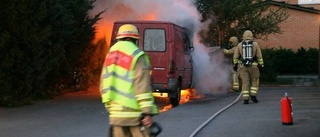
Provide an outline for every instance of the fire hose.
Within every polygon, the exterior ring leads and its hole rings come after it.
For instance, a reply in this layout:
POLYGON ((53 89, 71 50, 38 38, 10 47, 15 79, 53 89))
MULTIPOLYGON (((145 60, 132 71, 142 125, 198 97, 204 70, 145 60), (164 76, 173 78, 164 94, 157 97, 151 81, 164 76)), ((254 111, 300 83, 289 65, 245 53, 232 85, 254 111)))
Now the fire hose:
POLYGON ((210 118, 198 127, 189 137, 193 137, 204 127, 217 116, 224 111, 233 105, 237 103, 237 102, 240 98, 242 94, 240 93, 236 99, 231 103, 225 107, 221 109, 210 117, 210 118))

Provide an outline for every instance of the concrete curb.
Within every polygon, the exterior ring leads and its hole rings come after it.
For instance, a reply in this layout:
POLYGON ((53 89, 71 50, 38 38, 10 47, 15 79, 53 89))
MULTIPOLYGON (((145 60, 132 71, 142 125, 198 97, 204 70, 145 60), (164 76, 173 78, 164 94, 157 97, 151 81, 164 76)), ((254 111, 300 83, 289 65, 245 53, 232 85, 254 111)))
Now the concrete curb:
MULTIPOLYGON (((319 87, 320 85, 320 78, 316 75, 280 75, 276 77, 279 78, 284 78, 291 79, 293 80, 292 84, 288 85, 271 85, 273 86, 286 86, 303 87, 319 87)), ((269 86, 270 86, 270 85, 266 85, 269 86)))

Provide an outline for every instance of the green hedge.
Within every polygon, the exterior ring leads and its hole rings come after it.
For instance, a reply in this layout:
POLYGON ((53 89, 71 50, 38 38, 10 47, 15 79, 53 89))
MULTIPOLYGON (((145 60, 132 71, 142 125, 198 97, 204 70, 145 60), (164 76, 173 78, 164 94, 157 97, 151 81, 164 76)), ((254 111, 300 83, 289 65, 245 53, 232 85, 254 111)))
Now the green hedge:
POLYGON ((271 48, 263 49, 262 51, 265 64, 265 69, 264 67, 261 71, 261 76, 260 80, 263 82, 272 82, 276 81, 277 74, 278 75, 300 75, 317 74, 318 72, 319 53, 319 49, 313 48, 306 49, 302 47, 296 51, 294 51, 290 49, 281 48, 277 49, 275 48, 271 48))

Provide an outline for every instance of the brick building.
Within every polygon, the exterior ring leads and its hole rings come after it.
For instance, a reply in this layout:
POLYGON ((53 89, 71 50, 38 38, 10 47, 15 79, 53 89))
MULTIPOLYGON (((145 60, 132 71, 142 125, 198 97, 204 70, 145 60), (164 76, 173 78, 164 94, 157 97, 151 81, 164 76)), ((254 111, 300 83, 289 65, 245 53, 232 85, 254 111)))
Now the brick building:
POLYGON ((269 35, 267 40, 258 39, 259 45, 263 48, 272 48, 272 47, 276 48, 281 47, 296 50, 302 47, 307 48, 305 49, 312 48, 319 48, 320 34, 320 4, 301 5, 298 4, 298 0, 271 0, 272 6, 283 6, 287 7, 287 10, 290 16, 289 15, 288 19, 281 23, 280 26, 283 31, 283 34, 275 34, 269 35))

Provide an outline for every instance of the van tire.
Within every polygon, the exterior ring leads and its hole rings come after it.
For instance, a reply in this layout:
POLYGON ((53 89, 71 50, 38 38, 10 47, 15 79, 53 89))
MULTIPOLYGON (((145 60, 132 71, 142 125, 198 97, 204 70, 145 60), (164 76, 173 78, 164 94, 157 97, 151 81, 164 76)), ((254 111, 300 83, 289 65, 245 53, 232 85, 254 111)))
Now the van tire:
POLYGON ((181 95, 181 83, 182 82, 178 81, 176 89, 174 90, 174 94, 176 94, 172 97, 170 97, 170 102, 172 106, 173 107, 174 107, 178 106, 180 101, 181 95))

